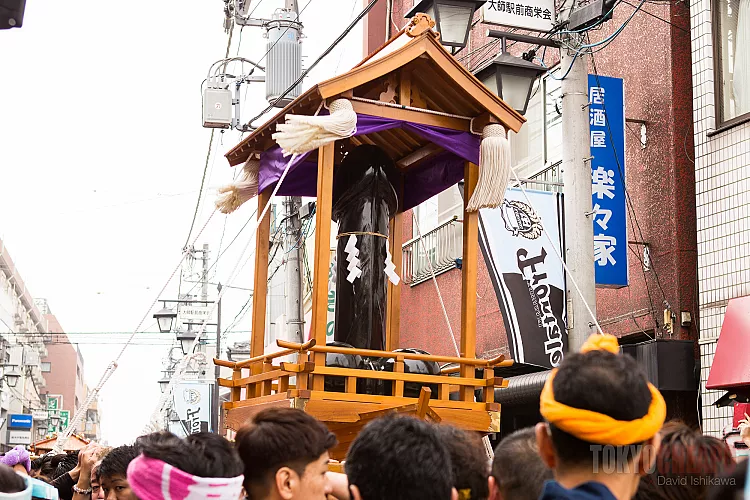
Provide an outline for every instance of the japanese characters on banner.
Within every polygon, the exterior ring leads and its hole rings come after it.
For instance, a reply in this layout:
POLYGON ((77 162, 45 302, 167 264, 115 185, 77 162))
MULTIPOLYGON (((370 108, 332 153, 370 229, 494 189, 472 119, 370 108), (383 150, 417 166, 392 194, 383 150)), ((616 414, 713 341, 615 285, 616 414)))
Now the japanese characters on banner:
POLYGON ((624 185, 625 175, 625 121, 623 80, 618 78, 588 75, 589 93, 590 142, 592 177, 592 205, 594 213, 594 256, 596 285, 600 287, 620 288, 628 285, 626 202, 624 185))
POLYGON ((557 193, 527 190, 530 204, 520 189, 508 189, 503 204, 496 209, 481 209, 479 215, 479 240, 502 312, 511 350, 511 357, 517 362, 555 368, 561 363, 568 344, 566 325, 566 290, 564 269, 558 255, 562 255, 564 232, 563 196, 557 193), (544 232, 544 227, 552 240, 552 245, 544 232))
POLYGON ((173 396, 174 400, 173 408, 180 421, 169 421, 170 432, 182 437, 201 432, 211 432, 211 399, 213 384, 203 381, 186 381, 176 385, 173 396))
POLYGON ((544 32, 551 31, 555 23, 554 0, 489 0, 482 6, 482 19, 485 23, 496 24, 544 32))

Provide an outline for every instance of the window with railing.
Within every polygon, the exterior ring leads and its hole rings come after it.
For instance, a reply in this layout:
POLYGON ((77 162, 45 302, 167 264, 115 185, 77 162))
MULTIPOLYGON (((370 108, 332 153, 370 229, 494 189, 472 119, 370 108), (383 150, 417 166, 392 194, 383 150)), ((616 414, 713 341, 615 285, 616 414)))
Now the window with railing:
POLYGON ((457 261, 462 255, 462 224, 455 215, 454 217, 423 234, 420 241, 419 235, 405 243, 402 248, 402 256, 403 260, 402 277, 405 283, 413 286, 427 280, 431 279, 433 273, 436 275, 457 267, 457 261))

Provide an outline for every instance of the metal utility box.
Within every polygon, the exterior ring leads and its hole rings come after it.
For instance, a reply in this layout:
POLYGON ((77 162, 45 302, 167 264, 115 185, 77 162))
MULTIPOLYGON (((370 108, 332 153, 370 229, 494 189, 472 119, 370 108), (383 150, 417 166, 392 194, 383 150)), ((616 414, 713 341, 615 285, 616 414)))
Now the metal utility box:
POLYGON ((659 391, 696 391, 698 387, 694 371, 695 365, 693 341, 681 340, 656 339, 641 343, 621 346, 624 353, 633 356, 646 373, 648 379, 659 391))
POLYGON ((203 96, 203 127, 210 128, 230 128, 232 120, 232 99, 230 90, 221 88, 205 88, 203 96))

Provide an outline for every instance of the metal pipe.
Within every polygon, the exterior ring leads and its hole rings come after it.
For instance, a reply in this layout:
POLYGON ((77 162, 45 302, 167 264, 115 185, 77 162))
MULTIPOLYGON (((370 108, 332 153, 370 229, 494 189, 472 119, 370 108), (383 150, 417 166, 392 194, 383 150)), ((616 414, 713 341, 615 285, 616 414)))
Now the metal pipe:
POLYGON ((562 47, 561 46, 560 42, 547 38, 538 37, 502 31, 500 30, 491 30, 487 30, 487 36, 493 38, 497 38, 532 44, 558 48, 562 47))

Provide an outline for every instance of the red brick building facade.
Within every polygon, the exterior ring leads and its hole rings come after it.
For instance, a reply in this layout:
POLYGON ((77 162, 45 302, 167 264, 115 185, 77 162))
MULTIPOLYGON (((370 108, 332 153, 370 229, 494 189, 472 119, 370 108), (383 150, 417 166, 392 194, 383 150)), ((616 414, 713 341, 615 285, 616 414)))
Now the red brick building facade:
MULTIPOLYGON (((621 289, 598 289, 597 294, 597 315, 603 329, 622 338, 622 343, 634 343, 656 338, 689 340, 695 342, 697 360, 697 263, 695 181, 693 158, 690 21, 688 4, 680 1, 661 4, 647 3, 627 27, 606 49, 596 53, 593 58, 598 74, 624 78, 626 110, 626 183, 632 205, 628 211, 629 267, 629 286, 621 289), (675 328, 671 334, 663 329, 664 310, 668 306, 675 318, 675 328), (650 270, 645 270, 642 261, 645 244, 650 250, 650 270)), ((415 284, 405 284, 402 289, 400 346, 423 349, 434 354, 452 355, 456 352, 431 278, 415 284)), ((509 352, 501 309, 483 257, 480 253, 477 293, 477 356, 486 357, 509 352)), ((467 47, 454 56, 473 71, 498 53, 499 45, 486 38, 487 29, 508 29, 484 24, 477 11, 467 47)), ((461 272, 455 267, 439 274, 436 278, 457 344, 460 331, 461 272)), ((365 26, 364 47, 367 54, 385 42, 387 26, 387 2, 380 2, 368 16, 365 26)), ((666 394, 672 416, 696 422, 697 380, 695 392, 677 392, 666 394)), ((634 12, 624 1, 615 10, 613 20, 591 34, 591 42, 606 38, 634 12)), ((414 6, 412 0, 393 0, 389 33, 394 34, 407 23, 404 14, 414 6)), ((529 169, 527 178, 562 180, 551 168, 554 159, 546 159, 542 169, 529 169)), ((416 234, 411 211, 404 216, 403 239, 407 244, 416 234)), ((559 51, 549 49, 544 57, 547 66, 554 69, 559 51)), ((508 51, 518 55, 529 49, 528 44, 516 43, 508 51)), ((443 223, 452 213, 443 213, 438 201, 438 223, 443 223)), ((434 227, 420 227, 425 236, 434 227)), ((551 103, 545 101, 544 121, 551 103)))

